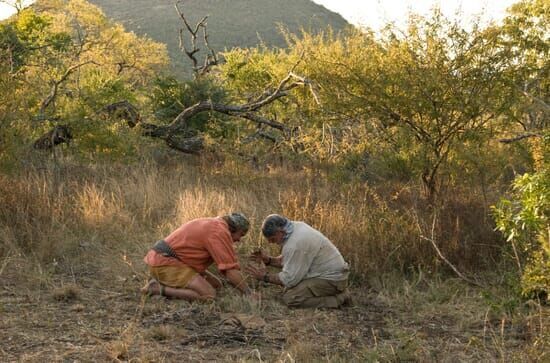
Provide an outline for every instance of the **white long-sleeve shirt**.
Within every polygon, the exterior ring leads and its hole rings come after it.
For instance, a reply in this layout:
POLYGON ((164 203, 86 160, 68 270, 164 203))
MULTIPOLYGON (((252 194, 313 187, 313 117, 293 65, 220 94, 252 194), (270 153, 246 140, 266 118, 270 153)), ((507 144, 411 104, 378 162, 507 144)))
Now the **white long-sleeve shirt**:
POLYGON ((315 277, 333 281, 338 281, 345 280, 348 276, 349 267, 338 250, 327 237, 320 232, 303 222, 293 221, 294 229, 288 238, 284 243, 282 249, 282 257, 283 269, 279 274, 279 278, 286 288, 290 288, 296 285, 303 280, 315 277))

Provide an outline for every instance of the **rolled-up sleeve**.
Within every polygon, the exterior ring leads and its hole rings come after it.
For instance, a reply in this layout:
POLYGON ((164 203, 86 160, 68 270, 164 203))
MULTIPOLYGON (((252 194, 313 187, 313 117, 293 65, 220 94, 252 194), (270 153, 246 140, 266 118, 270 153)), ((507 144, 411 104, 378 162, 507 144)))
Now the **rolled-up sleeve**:
POLYGON ((287 252, 283 257, 283 270, 278 274, 279 278, 286 288, 290 288, 298 284, 306 275, 310 267, 315 256, 316 255, 307 250, 294 248, 287 251, 287 252))
POLYGON ((210 255, 216 264, 217 268, 220 272, 233 269, 241 269, 234 249, 233 242, 229 233, 215 233, 207 240, 206 247, 210 255))

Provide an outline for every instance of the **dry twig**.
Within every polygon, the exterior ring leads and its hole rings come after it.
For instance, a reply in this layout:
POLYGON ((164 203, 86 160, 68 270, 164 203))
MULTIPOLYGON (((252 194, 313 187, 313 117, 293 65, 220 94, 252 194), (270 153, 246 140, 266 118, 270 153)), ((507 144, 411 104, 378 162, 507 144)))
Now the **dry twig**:
POLYGON ((435 213, 432 223, 431 233, 431 237, 427 237, 423 235, 420 225, 417 219, 417 225, 419 229, 421 238, 430 242, 436 251, 438 255, 455 273, 458 277, 470 284, 480 287, 485 287, 477 282, 468 278, 457 269, 442 253, 440 249, 439 249, 435 240, 435 228, 437 219, 437 215, 435 213))

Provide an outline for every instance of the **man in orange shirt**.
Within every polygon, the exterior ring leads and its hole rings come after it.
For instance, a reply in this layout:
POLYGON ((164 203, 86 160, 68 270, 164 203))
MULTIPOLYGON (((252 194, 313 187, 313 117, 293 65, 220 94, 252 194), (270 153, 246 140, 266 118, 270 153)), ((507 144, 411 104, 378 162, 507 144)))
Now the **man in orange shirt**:
POLYGON ((166 238, 157 242, 144 258, 145 263, 149 266, 149 272, 153 279, 142 289, 143 293, 158 295, 182 299, 190 301, 197 300, 210 300, 216 297, 216 288, 221 287, 221 281, 206 270, 212 263, 216 264, 218 270, 230 283, 244 294, 252 294, 242 275, 233 244, 241 239, 248 231, 250 225, 248 220, 242 213, 233 213, 220 217, 195 219, 184 224, 174 231, 166 238))

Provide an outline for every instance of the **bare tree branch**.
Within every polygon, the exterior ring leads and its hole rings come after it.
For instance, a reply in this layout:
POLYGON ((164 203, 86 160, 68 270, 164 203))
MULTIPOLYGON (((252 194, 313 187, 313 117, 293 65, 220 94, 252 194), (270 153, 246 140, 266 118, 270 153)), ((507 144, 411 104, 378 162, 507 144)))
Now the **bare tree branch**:
POLYGON ((507 144, 519 141, 527 138, 538 137, 542 137, 542 135, 537 133, 528 133, 520 135, 510 138, 500 139, 499 142, 507 144))
POLYGON ((180 113, 168 127, 173 131, 181 130, 187 127, 187 121, 192 117, 199 113, 207 111, 214 111, 228 115, 242 117, 258 123, 263 123, 272 127, 284 130, 283 125, 253 113, 263 107, 279 99, 288 95, 291 89, 304 85, 304 81, 301 79, 290 83, 291 78, 297 77, 289 73, 271 93, 264 93, 262 97, 252 102, 240 105, 230 105, 211 102, 213 101, 202 101, 194 105, 187 108, 180 113))
POLYGON ((250 112, 246 112, 248 113, 236 114, 234 115, 257 123, 259 126, 264 125, 266 125, 284 132, 284 131, 288 131, 288 127, 281 123, 250 112))
MULTIPOLYGON (((197 153, 202 146, 202 137, 195 134, 189 135, 193 132, 189 127, 188 122, 191 118, 202 112, 215 112, 252 121, 258 125, 259 130, 255 133, 255 137, 261 137, 276 142, 276 138, 262 131, 261 127, 266 126, 276 129, 290 135, 290 129, 282 123, 258 114, 260 109, 289 94, 292 89, 301 86, 307 86, 314 96, 315 101, 319 102, 312 83, 305 78, 293 73, 303 59, 303 52, 301 57, 292 67, 288 73, 277 85, 274 89, 267 89, 260 95, 249 102, 241 104, 227 104, 214 102, 210 100, 204 100, 186 108, 176 116, 169 125, 158 125, 141 122, 141 126, 143 135, 162 139, 171 147, 184 152, 197 153)), ((196 78, 207 72, 209 68, 218 63, 218 58, 214 50, 209 46, 206 25, 207 16, 203 18, 192 28, 180 6, 180 2, 176 2, 175 7, 184 25, 179 31, 180 48, 191 60, 196 78), (201 67, 195 54, 200 51, 197 44, 197 36, 201 28, 205 44, 210 51, 201 67), (191 50, 186 47, 184 41, 184 31, 191 35, 191 50)), ((106 107, 115 111, 106 113, 112 117, 113 112, 129 112, 128 104, 123 101, 106 107)), ((132 119, 140 120, 139 114, 132 119)))
POLYGON ((22 0, 0 0, 0 3, 3 3, 14 8, 18 15, 25 6, 26 5, 24 1, 22 0))
POLYGON ((43 118, 47 107, 54 101, 57 96, 59 87, 72 73, 81 67, 88 64, 98 64, 95 62, 90 60, 85 62, 74 65, 68 68, 62 76, 57 80, 52 81, 52 84, 49 95, 42 101, 39 111, 39 117, 43 118))
POLYGON ((183 11, 178 4, 182 2, 180 1, 174 4, 176 10, 179 16, 182 20, 185 26, 186 27, 179 30, 179 47, 191 60, 193 64, 193 71, 196 78, 201 76, 208 72, 212 66, 217 65, 219 61, 217 54, 209 45, 209 39, 207 31, 207 23, 206 23, 208 16, 203 17, 195 26, 194 28, 190 25, 183 11), (196 55, 200 50, 197 44, 197 35, 202 28, 203 41, 209 52, 206 54, 201 66, 199 66, 199 62, 196 55), (190 50, 185 46, 184 35, 185 28, 191 37, 191 44, 192 48, 190 50))
POLYGON ((439 257, 453 270, 458 277, 470 284, 483 288, 484 286, 481 284, 468 278, 457 269, 442 253, 438 247, 435 238, 435 228, 438 215, 434 214, 431 230, 431 237, 424 236, 421 228, 417 218, 417 225, 419 229, 420 233, 420 238, 421 238, 430 242, 434 248, 439 257))

